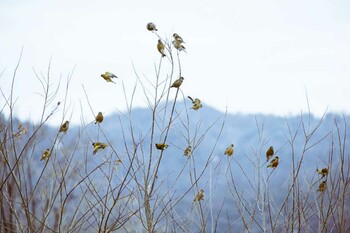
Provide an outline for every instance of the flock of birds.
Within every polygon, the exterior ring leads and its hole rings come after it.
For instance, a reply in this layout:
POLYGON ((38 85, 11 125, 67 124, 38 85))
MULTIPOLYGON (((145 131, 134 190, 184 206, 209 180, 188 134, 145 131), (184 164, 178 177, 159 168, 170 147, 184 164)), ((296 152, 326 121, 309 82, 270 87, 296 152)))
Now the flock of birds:
MULTIPOLYGON (((183 45, 184 41, 181 36, 174 32, 172 44, 176 50, 181 51, 185 51, 185 47, 183 45)), ((99 151, 104 149, 109 145, 101 142, 92 142, 93 150, 93 156, 99 151)), ((191 100, 192 104, 191 109, 197 110, 202 108, 201 100, 197 98, 193 98, 189 96, 186 96, 191 100)), ((119 78, 116 75, 108 71, 100 75, 107 82, 116 83, 111 79, 115 78, 119 78)), ((159 40, 158 38, 157 49, 163 58, 166 56, 165 51, 165 45, 160 38, 159 40)), ((279 157, 275 156, 270 162, 267 168, 271 168, 275 169, 279 164, 279 157)), ((170 88, 180 88, 184 80, 183 76, 179 78, 173 82, 170 88)), ((271 145, 266 152, 266 163, 275 155, 274 150, 271 145)), ((59 133, 67 133, 69 126, 69 121, 65 121, 59 128, 59 133)), ((224 150, 224 155, 231 156, 234 154, 234 144, 232 144, 224 150)), ((204 190, 200 189, 196 195, 193 201, 200 201, 204 199, 204 190)), ((95 124, 101 124, 104 118, 102 112, 98 112, 95 118, 95 124)), ((316 169, 316 172, 322 175, 322 179, 328 175, 328 168, 324 168, 322 169, 316 169)), ((147 30, 154 32, 158 31, 155 24, 151 22, 146 25, 147 30)), ((324 192, 327 188, 326 179, 321 182, 317 191, 324 192)), ((164 150, 168 148, 168 145, 165 143, 155 143, 156 149, 160 150, 164 150)), ((50 149, 46 149, 42 154, 41 160, 47 160, 51 154, 50 149)), ((189 144, 184 151, 184 155, 188 157, 192 155, 192 148, 189 144)), ((122 162, 119 158, 116 163, 120 163, 122 162)))
MULTIPOLYGON (((266 151, 266 162, 268 162, 272 157, 275 154, 273 146, 270 146, 266 151)), ((279 163, 279 157, 277 156, 275 156, 271 161, 267 167, 268 168, 277 168, 277 167, 279 163)), ((326 168, 318 169, 317 167, 316 171, 317 173, 322 175, 322 179, 327 176, 329 172, 328 168, 326 168)), ((326 182, 326 178, 319 184, 319 188, 316 191, 323 192, 326 190, 327 186, 326 182)))

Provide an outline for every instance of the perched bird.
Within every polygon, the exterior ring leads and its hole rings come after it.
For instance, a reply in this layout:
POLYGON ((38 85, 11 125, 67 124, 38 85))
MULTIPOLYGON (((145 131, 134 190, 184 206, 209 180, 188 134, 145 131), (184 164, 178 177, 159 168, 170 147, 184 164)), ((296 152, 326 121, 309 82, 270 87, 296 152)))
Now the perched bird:
POLYGON ((184 155, 188 157, 189 156, 191 156, 192 152, 192 147, 189 145, 184 151, 184 155))
POLYGON ((173 36, 175 41, 180 44, 185 43, 182 38, 181 36, 180 36, 176 33, 174 33, 173 36))
POLYGON ((272 160, 268 166, 267 167, 267 168, 271 167, 272 168, 276 168, 277 167, 279 163, 279 159, 277 155, 273 160, 272 158, 272 160))
POLYGON ((157 48, 160 53, 161 53, 162 57, 163 57, 167 56, 165 55, 164 50, 165 46, 161 40, 159 39, 158 41, 157 48))
POLYGON ((164 150, 169 146, 165 143, 156 143, 155 145, 158 150, 164 150))
POLYGON ((46 149, 42 154, 41 160, 46 160, 51 154, 50 149, 46 149))
POLYGON ((274 150, 272 146, 271 146, 267 149, 266 153, 266 157, 267 161, 268 162, 273 155, 274 154, 274 150))
POLYGON ((174 81, 170 88, 174 87, 175 88, 179 88, 183 82, 184 78, 182 77, 180 77, 180 78, 174 81))
POLYGON ((94 142, 92 143, 93 147, 93 155, 94 155, 100 150, 105 149, 108 145, 104 143, 98 142, 94 142))
POLYGON ((69 121, 66 121, 60 126, 59 133, 61 132, 64 132, 66 134, 69 127, 69 121))
POLYGON ((185 51, 186 53, 185 49, 187 49, 180 43, 175 40, 173 41, 172 42, 173 46, 179 51, 185 51))
POLYGON ((152 22, 151 22, 147 24, 146 27, 148 30, 154 32, 154 31, 158 31, 155 24, 152 22))
POLYGON ((116 82, 112 81, 112 78, 119 78, 114 74, 112 73, 107 71, 107 73, 106 71, 103 75, 102 73, 101 76, 106 82, 110 82, 114 83, 116 82))
POLYGON ((104 118, 102 112, 98 112, 97 116, 95 118, 95 124, 99 123, 103 123, 102 122, 104 118))
POLYGON ((188 96, 187 97, 192 101, 193 107, 192 105, 191 109, 197 110, 202 107, 201 100, 197 98, 193 99, 192 97, 188 96))
POLYGON ((324 168, 320 169, 316 169, 316 172, 322 175, 322 178, 328 175, 329 171, 328 168, 324 168))
POLYGON ((228 156, 232 156, 234 152, 234 144, 232 144, 228 147, 227 147, 224 153, 224 154, 228 156))
POLYGON ((322 192, 324 192, 325 191, 327 187, 326 180, 325 180, 321 182, 318 189, 317 190, 317 191, 322 192))
POLYGON ((202 200, 204 200, 204 190, 202 189, 200 189, 198 193, 196 195, 194 199, 194 201, 198 201, 198 202, 202 200))

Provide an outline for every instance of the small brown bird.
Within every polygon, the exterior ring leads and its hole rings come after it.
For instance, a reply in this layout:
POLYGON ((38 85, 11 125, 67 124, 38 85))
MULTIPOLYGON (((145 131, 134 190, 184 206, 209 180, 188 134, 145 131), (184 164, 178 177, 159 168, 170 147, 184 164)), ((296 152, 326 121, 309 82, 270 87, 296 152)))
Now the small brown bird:
POLYGON ((180 77, 180 78, 174 81, 170 88, 174 87, 175 88, 179 88, 183 82, 184 78, 182 77, 180 77))
POLYGON ((104 118, 102 112, 98 112, 97 116, 95 118, 95 124, 99 123, 103 123, 102 122, 104 118))
POLYGON ((166 56, 164 52, 165 45, 163 43, 160 39, 158 41, 157 48, 159 52, 160 54, 161 52, 162 57, 165 57, 166 56))
POLYGON ((114 74, 112 73, 107 71, 107 73, 106 71, 103 75, 102 73, 101 76, 106 82, 110 82, 114 83, 116 82, 112 81, 112 78, 119 78, 114 74))
POLYGON ((46 160, 51 154, 50 149, 46 149, 42 154, 41 160, 46 160))
POLYGON ((322 178, 328 175, 329 171, 328 168, 324 168, 320 169, 316 169, 316 172, 322 175, 322 178))
POLYGON ((172 42, 173 46, 179 51, 182 51, 187 52, 185 50, 186 48, 180 43, 175 40, 173 41, 172 42))
POLYGON ((321 182, 318 189, 317 190, 317 191, 322 192, 324 192, 325 191, 327 187, 326 180, 325 180, 321 182))
POLYGON ((194 201, 198 201, 198 202, 202 200, 204 200, 204 190, 202 189, 200 189, 198 193, 196 195, 194 199, 194 201))
POLYGON ((266 157, 267 161, 266 159, 267 163, 273 155, 274 154, 274 150, 272 146, 271 146, 267 149, 266 153, 266 157))
POLYGON ((168 145, 165 143, 156 143, 155 145, 158 150, 163 150, 167 149, 168 145))
POLYGON ((176 33, 174 33, 173 36, 175 41, 180 44, 185 43, 182 38, 183 37, 181 37, 176 33))
POLYGON ((62 132, 64 132, 66 134, 68 130, 69 126, 69 121, 66 121, 60 126, 59 133, 62 132))
POLYGON ((267 168, 271 167, 272 168, 276 168, 277 167, 279 163, 279 159, 277 155, 273 160, 272 158, 272 160, 268 166, 267 167, 267 168))
POLYGON ((184 155, 188 157, 191 156, 192 152, 192 147, 189 145, 184 151, 184 155))
POLYGON ((232 156, 234 152, 234 144, 232 144, 228 147, 227 147, 224 153, 224 154, 228 156, 232 156))
POLYGON ((154 32, 154 31, 158 31, 155 24, 152 22, 151 22, 147 24, 146 27, 148 30, 154 32))
POLYGON ((104 143, 98 142, 94 142, 92 143, 93 147, 93 155, 94 155, 100 150, 105 149, 108 145, 104 143))

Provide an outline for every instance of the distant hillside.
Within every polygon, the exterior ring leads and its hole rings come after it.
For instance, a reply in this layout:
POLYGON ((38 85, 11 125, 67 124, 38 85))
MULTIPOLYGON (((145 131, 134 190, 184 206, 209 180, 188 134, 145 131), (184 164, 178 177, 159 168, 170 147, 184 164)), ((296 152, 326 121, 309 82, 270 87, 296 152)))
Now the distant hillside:
MULTIPOLYGON (((286 117, 267 115, 234 114, 220 112, 208 106, 196 111, 192 110, 185 103, 181 102, 176 105, 174 118, 166 141, 169 146, 165 151, 159 169, 157 177, 156 187, 159 193, 163 193, 179 201, 175 208, 181 219, 190 214, 193 201, 194 191, 188 192, 197 176, 202 178, 194 186, 205 190, 205 205, 214 215, 221 214, 218 220, 218 228, 221 233, 230 227, 239 232, 244 231, 237 209, 237 199, 233 198, 233 186, 245 197, 244 202, 256 202, 256 193, 259 185, 268 186, 271 195, 276 203, 282 202, 288 192, 288 186, 292 181, 292 165, 297 166, 301 162, 299 179, 301 192, 306 192, 312 188, 316 194, 317 180, 316 168, 327 167, 333 157, 330 173, 336 172, 339 166, 339 156, 334 155, 340 150, 339 146, 336 123, 339 127, 342 135, 350 130, 349 125, 344 125, 344 121, 349 122, 350 117, 331 114, 327 114, 324 118, 319 118, 306 114, 300 116, 286 117), (272 145, 280 159, 280 164, 275 170, 266 168, 265 150, 272 145), (235 151, 233 157, 226 157, 223 152, 230 144, 234 144, 235 151), (189 158, 183 155, 183 151, 189 144, 193 147, 193 155, 189 158), (235 219, 231 224, 228 219, 235 219)), ((120 168, 119 173, 121 177, 126 174, 126 169, 132 161, 130 155, 136 147, 139 166, 135 167, 135 174, 141 181, 144 174, 143 166, 147 164, 149 157, 152 113, 150 109, 136 108, 129 113, 117 114, 106 116, 101 125, 71 126, 67 134, 63 136, 60 142, 55 145, 57 158, 61 157, 70 156, 70 151, 75 150, 72 154, 74 163, 83 166, 86 162, 88 171, 107 160, 110 168, 118 158, 122 160, 124 169, 120 168), (101 141, 111 145, 93 157, 91 142, 101 141)), ((41 130, 45 138, 35 142, 35 157, 31 158, 36 167, 42 167, 45 163, 40 161, 41 151, 45 148, 50 148, 59 128, 50 128, 46 127, 41 130)), ((154 143, 163 142, 171 109, 171 105, 158 107, 157 118, 154 143)), ((103 188, 105 173, 101 171, 95 173, 93 177, 103 188)), ((350 141, 346 136, 344 143, 348 146, 350 141)), ((156 157, 160 156, 160 152, 153 149, 156 157)), ((345 147, 345 154, 349 157, 349 150, 345 147)), ((208 227, 212 225, 208 214, 208 227)), ((99 192, 103 193, 105 189, 101 188, 99 192)), ((33 177, 39 176, 40 170, 33 177)), ((129 186, 132 191, 136 188, 129 186)))

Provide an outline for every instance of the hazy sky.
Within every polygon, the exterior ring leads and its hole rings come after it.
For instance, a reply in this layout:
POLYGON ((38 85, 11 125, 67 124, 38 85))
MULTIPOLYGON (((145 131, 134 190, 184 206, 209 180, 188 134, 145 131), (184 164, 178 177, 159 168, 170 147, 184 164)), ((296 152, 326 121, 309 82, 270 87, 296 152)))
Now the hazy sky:
MULTIPOLYGON (((67 77, 75 68, 68 95, 68 113, 76 123, 81 118, 80 110, 86 111, 85 116, 92 117, 83 89, 83 84, 88 94, 94 112, 102 111, 107 114, 124 109, 125 103, 122 86, 124 84, 129 94, 137 81, 132 67, 133 63, 140 76, 154 80, 154 66, 159 63, 160 55, 156 49, 157 36, 146 30, 145 25, 151 21, 157 25, 160 36, 170 38, 174 31, 181 35, 186 43, 187 53, 181 53, 182 73, 185 79, 182 89, 184 94, 201 98, 205 105, 209 105, 224 111, 227 107, 229 112, 278 114, 279 115, 296 114, 306 110, 306 89, 309 97, 312 112, 320 116, 326 109, 330 111, 350 113, 350 84, 349 80, 350 68, 350 1, 308 1, 302 0, 286 1, 268 0, 234 1, 230 0, 174 1, 95 1, 88 0, 64 1, 25 0, 18 1, 10 1, 2 0, 0 4, 0 75, 1 90, 7 95, 12 75, 23 45, 23 56, 16 80, 15 96, 19 97, 16 106, 16 113, 22 118, 38 119, 43 100, 37 93, 42 90, 33 70, 46 74, 50 57, 52 87, 58 84, 61 76, 63 86, 67 77), (121 77, 113 84, 104 82, 100 74, 108 70, 121 77)), ((147 106, 139 84, 133 106, 147 106)), ((64 92, 59 92, 56 100, 64 101, 64 92)), ((165 59, 163 75, 169 74, 165 59)), ((5 101, 0 97, 2 107, 5 101)), ((57 113, 62 117, 62 111, 57 113)))

